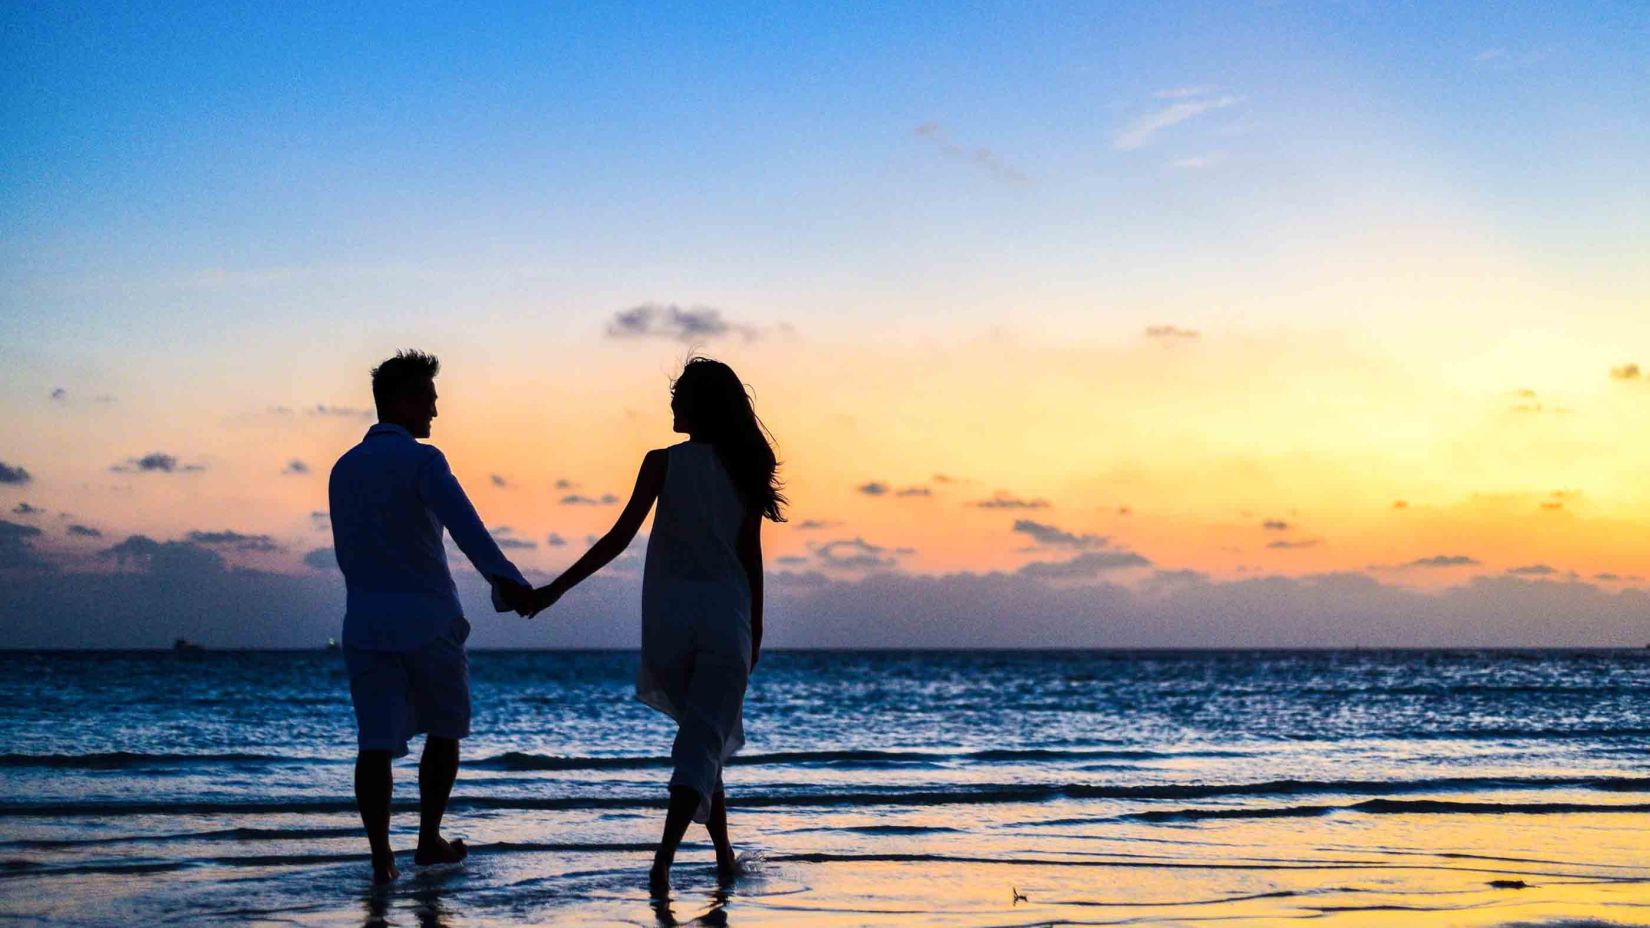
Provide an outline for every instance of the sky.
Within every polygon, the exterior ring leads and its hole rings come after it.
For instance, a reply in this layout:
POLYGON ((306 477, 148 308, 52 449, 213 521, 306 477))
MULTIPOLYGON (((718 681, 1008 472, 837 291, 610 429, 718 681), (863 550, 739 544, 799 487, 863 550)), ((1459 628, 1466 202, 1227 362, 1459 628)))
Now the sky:
MULTIPOLYGON (((1641 3, 1266 4, 474 5, 459 9, 146 4, 0 7, 0 417, 0 647, 154 647, 183 635, 217 646, 311 647, 337 632, 343 602, 325 509, 327 469, 373 422, 367 371, 397 348, 419 347, 442 358, 437 443, 516 563, 546 582, 613 522, 645 450, 671 444, 668 380, 692 352, 725 359, 745 378, 779 447, 791 521, 766 528, 773 645, 922 647, 1633 645, 1650 642, 1650 442, 1643 427, 1650 409, 1650 8, 1641 3)), ((533 624, 491 615, 475 577, 457 567, 479 646, 630 646, 637 639, 639 548, 533 624)))

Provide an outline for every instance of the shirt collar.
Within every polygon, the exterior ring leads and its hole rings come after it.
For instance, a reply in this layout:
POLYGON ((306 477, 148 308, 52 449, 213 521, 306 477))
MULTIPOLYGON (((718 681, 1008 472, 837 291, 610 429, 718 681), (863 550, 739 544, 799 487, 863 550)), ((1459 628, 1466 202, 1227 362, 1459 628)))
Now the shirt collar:
POLYGON ((367 438, 383 435, 390 435, 397 436, 412 440, 414 436, 404 427, 393 423, 379 422, 370 427, 366 434, 367 438))

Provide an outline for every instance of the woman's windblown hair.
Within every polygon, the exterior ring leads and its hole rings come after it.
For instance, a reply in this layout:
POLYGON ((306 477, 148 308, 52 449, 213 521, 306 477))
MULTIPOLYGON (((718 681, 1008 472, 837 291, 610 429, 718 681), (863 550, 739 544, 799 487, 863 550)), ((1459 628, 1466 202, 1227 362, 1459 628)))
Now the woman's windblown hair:
POLYGON ((672 383, 673 409, 691 424, 692 430, 713 445, 720 461, 747 504, 772 521, 785 521, 780 508, 788 502, 781 492, 782 485, 777 476, 777 461, 765 427, 757 416, 745 386, 730 367, 720 361, 694 356, 686 362, 681 373, 672 383))

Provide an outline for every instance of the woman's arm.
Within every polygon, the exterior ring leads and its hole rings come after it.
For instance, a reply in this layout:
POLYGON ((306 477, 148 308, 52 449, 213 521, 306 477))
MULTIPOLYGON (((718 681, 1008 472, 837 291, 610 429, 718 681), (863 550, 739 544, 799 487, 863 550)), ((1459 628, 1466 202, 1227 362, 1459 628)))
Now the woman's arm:
POLYGON ((763 634, 763 567, 760 537, 762 516, 760 511, 750 514, 742 525, 737 543, 737 554, 747 576, 752 598, 751 609, 751 626, 752 644, 751 667, 755 667, 758 661, 763 634))
POLYGON ((551 583, 535 591, 531 617, 546 608, 579 583, 609 563, 625 550, 634 538, 662 489, 669 456, 664 450, 653 450, 645 456, 640 468, 631 498, 608 533, 600 539, 579 559, 551 583))

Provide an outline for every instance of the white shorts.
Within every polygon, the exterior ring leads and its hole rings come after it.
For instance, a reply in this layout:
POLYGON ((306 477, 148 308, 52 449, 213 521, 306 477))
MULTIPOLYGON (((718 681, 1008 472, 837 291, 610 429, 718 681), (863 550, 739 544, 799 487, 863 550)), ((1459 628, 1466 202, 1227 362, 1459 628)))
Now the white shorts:
POLYGON ((470 630, 469 622, 459 617, 444 633, 412 652, 376 651, 347 647, 343 649, 357 724, 359 750, 385 750, 400 758, 408 753, 408 740, 421 732, 436 737, 459 739, 468 736, 471 713, 467 657, 463 646, 470 630))

